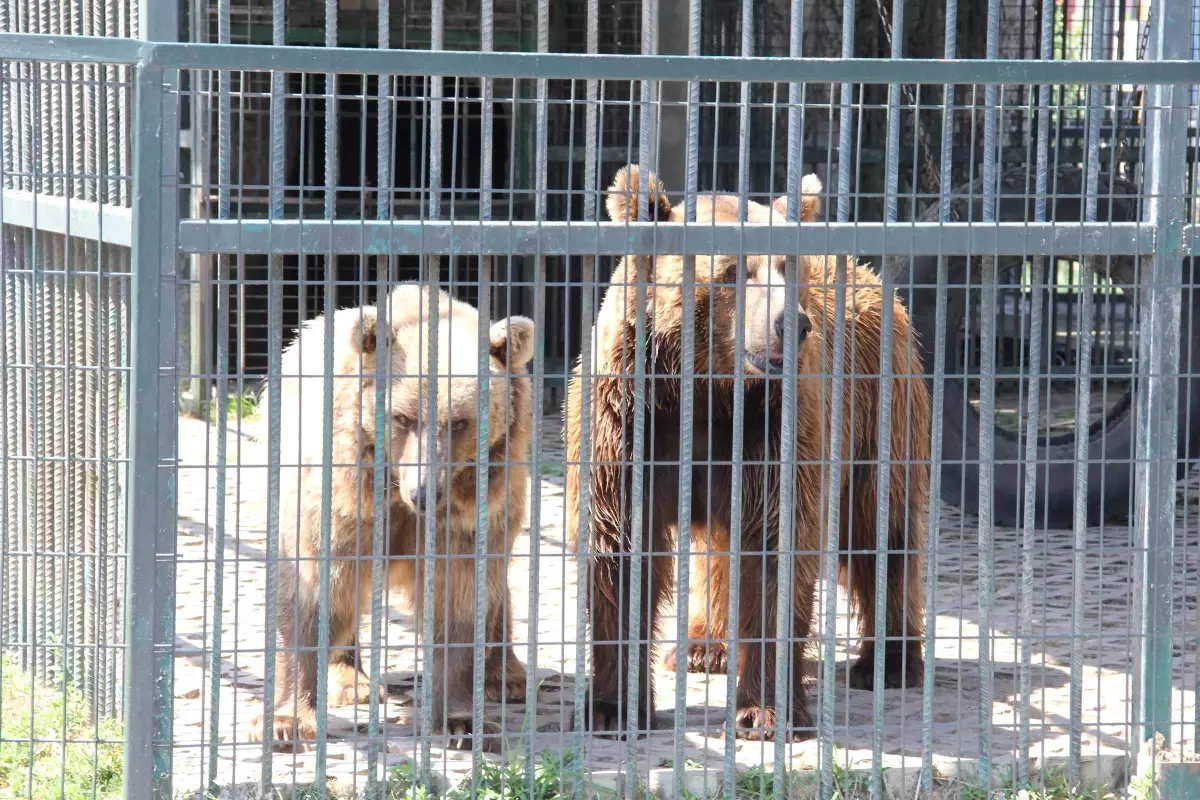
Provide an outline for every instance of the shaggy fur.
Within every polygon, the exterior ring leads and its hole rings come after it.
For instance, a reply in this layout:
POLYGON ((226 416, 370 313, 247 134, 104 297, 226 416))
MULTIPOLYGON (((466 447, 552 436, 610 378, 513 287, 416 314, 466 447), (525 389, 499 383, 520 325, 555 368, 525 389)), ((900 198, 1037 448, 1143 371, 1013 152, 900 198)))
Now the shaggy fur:
MULTIPOLYGON (((731 519, 734 371, 737 357, 736 281, 744 285, 742 310, 745 382, 740 579, 737 642, 737 725, 743 738, 770 738, 777 713, 784 714, 790 736, 812 733, 802 666, 820 563, 828 476, 832 392, 829 385, 834 341, 835 257, 746 256, 741 274, 736 256, 695 257, 695 345, 691 483, 694 550, 689 639, 710 639, 710 643, 689 642, 689 669, 723 669, 727 657, 728 557, 731 519), (795 507, 793 631, 776 631, 776 584, 781 481, 782 347, 785 272, 799 269, 797 330, 806 333, 798 350, 796 445, 794 455, 795 507), (786 637, 795 643, 790 708, 776 708, 774 642, 786 637)), ((632 472, 636 461, 644 471, 643 552, 668 553, 673 549, 678 505, 683 260, 675 254, 655 258, 627 256, 616 267, 596 321, 587 418, 584 414, 580 363, 570 383, 566 405, 568 537, 575 542, 580 520, 581 432, 590 425, 591 447, 587 455, 590 618, 593 636, 593 678, 588 709, 593 730, 623 731, 628 708, 626 658, 622 651, 629 624, 632 472), (654 420, 639 461, 633 451, 636 281, 649 285, 645 291, 647 403, 654 420)), ((915 685, 922 679, 924 509, 928 500, 928 399, 905 308, 893 297, 889 551, 883 558, 888 576, 886 686, 915 685)), ((840 577, 866 636, 874 636, 879 383, 883 296, 876 274, 851 262, 846 299, 846 347, 841 470, 840 577)), ((640 624, 639 728, 648 729, 653 702, 648 634, 655 629, 674 582, 670 556, 651 556, 640 624)), ((632 219, 637 212, 630 193, 640 188, 638 168, 630 165, 616 176, 607 205, 613 220, 632 219)), ((716 195, 697 198, 698 222, 737 223, 740 209, 736 197, 716 195)), ((657 179, 648 175, 654 219, 683 221, 684 206, 671 207, 657 179)), ((872 689, 874 640, 867 639, 852 670, 852 685, 872 689)), ((786 220, 787 200, 781 197, 768 207, 751 201, 744 212, 748 223, 786 220)), ((819 211, 820 181, 811 174, 802 183, 801 221, 812 221, 819 211)))
MULTIPOLYGON (((323 453, 326 321, 322 316, 306 322, 283 355, 280 393, 281 467, 280 562, 278 573, 278 641, 273 737, 277 743, 294 746, 315 739, 321 550, 322 482, 330 479, 332 505, 329 562, 329 705, 366 702, 368 680, 358 662, 356 635, 362 613, 371 607, 373 541, 377 530, 386 531, 389 580, 421 618, 427 509, 435 513, 435 562, 434 659, 424 667, 432 688, 434 731, 460 740, 471 732, 473 654, 471 647, 450 647, 475 642, 476 459, 480 321, 475 309, 440 292, 437 330, 437 446, 432 458, 428 451, 430 321, 427 288, 402 283, 387 297, 387 325, 380 326, 376 307, 342 309, 332 315, 332 466, 323 453), (384 520, 375 519, 376 378, 390 381, 384 388, 388 474, 384 520)), ((491 456, 488 485, 489 553, 485 594, 488 648, 485 686, 488 699, 523 698, 526 672, 509 645, 512 627, 507 576, 508 556, 525 516, 532 415, 531 389, 526 369, 535 345, 532 321, 512 316, 488 329, 488 439, 491 456)), ((251 723, 251 740, 263 739, 262 717, 251 723)))

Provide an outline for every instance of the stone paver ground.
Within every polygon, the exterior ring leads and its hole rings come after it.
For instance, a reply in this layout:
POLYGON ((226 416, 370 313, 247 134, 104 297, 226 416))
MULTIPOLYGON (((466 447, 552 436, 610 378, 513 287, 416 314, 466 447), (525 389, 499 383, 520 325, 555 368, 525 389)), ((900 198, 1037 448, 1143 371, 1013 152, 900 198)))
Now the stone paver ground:
MULTIPOLYGON (((225 526, 218 526, 219 475, 216 427, 188 417, 180 419, 177 600, 172 766, 176 793, 202 797, 211 777, 224 795, 257 782, 262 772, 263 746, 245 741, 249 721, 262 710, 265 583, 265 449, 247 432, 229 431, 223 478, 225 526), (220 628, 215 615, 220 588, 220 628)), ((936 636, 930 663, 934 670, 931 737, 936 770, 943 775, 968 775, 977 761, 985 733, 997 765, 1018 750, 1020 718, 1018 615, 1022 548, 1020 531, 997 529, 994 536, 995 589, 991 609, 993 677, 990 706, 981 712, 979 542, 976 522, 943 505, 937 540, 936 636)), ((618 770, 626 751, 624 743, 572 733, 576 640, 575 560, 563 550, 563 456, 558 418, 547 417, 540 453, 543 462, 536 579, 531 581, 530 535, 522 534, 511 574, 519 656, 527 662, 531 627, 536 626, 538 677, 543 681, 532 731, 526 727, 524 706, 507 705, 502 716, 506 748, 523 748, 531 735, 534 752, 585 745, 586 765, 593 770, 618 770)), ((1128 525, 1092 529, 1082 559, 1078 697, 1085 770, 1109 771, 1127 752, 1135 639, 1129 628, 1134 604, 1134 554, 1128 525)), ((1075 566, 1071 532, 1039 531, 1034 534, 1029 757, 1052 763, 1068 754, 1071 708, 1072 615, 1075 566)), ((1172 743, 1194 749, 1198 670, 1196 641, 1200 633, 1200 538, 1197 527, 1200 476, 1194 474, 1180 490, 1176 547, 1175 665, 1172 696, 1172 743)), ((384 658, 393 695, 384 710, 387 765, 404 761, 420 750, 412 725, 411 691, 417 667, 414 618, 399 606, 388 609, 384 658)), ((723 676, 688 675, 685 756, 720 775, 726 746, 722 736, 727 684, 723 676)), ((874 728, 873 693, 847 689, 845 680, 848 628, 844 605, 839 605, 838 685, 834 709, 838 756, 851 766, 870 764, 874 728)), ((915 777, 924 735, 922 690, 888 690, 884 696, 882 743, 888 773, 915 777)), ((366 705, 330 710, 327 774, 339 787, 364 786, 367 778, 366 705)), ((307 784, 314 778, 315 753, 272 755, 275 785, 307 784)), ((640 769, 662 767, 675 756, 675 733, 664 729, 637 743, 640 769)), ((672 724, 676 677, 660 668, 655 674, 661 724, 672 724)), ((740 765, 773 764, 773 746, 737 741, 734 755, 740 765)), ((449 778, 469 771, 471 754, 438 748, 431 753, 449 778)), ((811 741, 788 745, 793 766, 814 767, 818 745, 811 741)))

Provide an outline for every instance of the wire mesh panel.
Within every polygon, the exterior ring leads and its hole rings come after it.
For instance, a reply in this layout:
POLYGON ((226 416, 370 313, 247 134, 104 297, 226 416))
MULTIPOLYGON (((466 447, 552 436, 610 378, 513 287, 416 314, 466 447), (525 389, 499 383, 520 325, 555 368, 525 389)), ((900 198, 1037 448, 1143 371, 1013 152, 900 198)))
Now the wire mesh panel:
MULTIPOLYGON (((0 415, 3 419, 0 516, 0 592, 3 598, 0 639, 0 794, 14 797, 117 796, 121 790, 122 708, 124 704, 127 450, 131 221, 127 138, 131 128, 131 68, 103 63, 50 63, 2 59, 0 63, 0 334, 0 415)), ((68 15, 49 17, 47 8, 9 3, 0 12, 0 30, 80 31, 120 33, 123 19, 98 13, 83 20, 78 7, 68 15)))
MULTIPOLYGON (((1195 283, 1191 262, 1149 232, 1147 165, 1105 156, 1100 96, 1047 74, 1015 108, 986 78, 948 92, 935 72, 892 90, 877 73, 843 88, 830 77, 732 84, 740 112, 736 183, 720 196, 697 193, 704 165, 718 160, 690 135, 684 186, 665 186, 643 166, 668 157, 651 138, 665 102, 612 62, 548 92, 566 62, 511 60, 495 70, 533 73, 533 101, 501 99, 481 80, 483 130, 510 104, 567 127, 535 125, 532 204, 499 221, 482 182, 478 217, 455 219, 445 145, 448 77, 424 83, 421 219, 407 221, 362 182, 348 190, 370 214, 335 220, 331 171, 306 188, 277 173, 266 193, 316 192, 322 218, 243 224, 237 210, 179 225, 182 250, 217 254, 217 331, 226 331, 246 262, 264 259, 272 331, 262 395, 230 360, 232 338, 217 337, 215 419, 180 421, 180 516, 202 521, 178 541, 173 769, 176 785, 217 788, 249 782, 433 791, 580 792, 584 786, 634 794, 899 793, 962 797, 1008 786, 1069 786, 1086 796, 1137 785, 1137 756, 1149 728, 1177 753, 1194 749, 1196 661, 1182 621, 1195 618, 1191 345, 1195 283), (832 156, 853 146, 861 96, 886 96, 882 209, 886 226, 849 219, 862 190, 832 156), (750 146, 757 123, 775 129, 784 121, 783 185, 751 192, 750 146), (937 194, 917 191, 921 161, 900 162, 920 118, 940 136, 937 194), (1165 281, 1180 282, 1177 349, 1146 342, 1165 281), (319 254, 325 262, 375 256, 376 267, 289 273, 286 258, 319 254), (1006 165, 998 134, 1011 121, 1028 131, 1023 166, 1006 165), (1152 651, 1164 630, 1147 619, 1169 609, 1177 621, 1174 656, 1155 666, 1152 651), (552 141, 581 162, 563 190, 548 185, 552 141), (1081 163, 1059 136, 1082 98, 1086 126, 1081 163), (281 324, 290 296, 316 298, 299 333, 281 324), (1185 476, 1168 528, 1144 516, 1185 476), (580 342, 571 375, 549 361, 551 342, 580 342), (563 414, 541 402, 551 381, 571 380, 563 414), (1169 382, 1178 395, 1169 419, 1147 407, 1169 382), (831 130, 823 155, 803 146, 808 123, 831 130), (626 115, 620 145, 606 145, 610 104, 626 115), (566 289, 580 293, 559 320, 546 313, 566 289), (1170 591, 1149 594, 1150 574, 1169 576, 1170 591), (464 280, 451 258, 480 259, 464 280), (969 175, 955 184, 955 146, 969 175), (532 322, 528 351, 512 337, 532 322), (804 91, 841 102, 805 105, 804 91), (500 310, 497 291, 522 297, 500 310), (954 146, 954 130, 980 131, 954 146), (1153 274, 1149 255, 1173 266, 1153 274), (463 524, 478 538, 454 541, 463 524), (413 375, 438 376, 414 390, 413 375)), ((325 164, 344 148, 377 149, 377 187, 395 187, 393 127, 353 146, 325 125, 325 164)), ((690 132, 699 133, 703 102, 725 62, 702 62, 682 104, 690 132)), ((272 75, 272 153, 288 147, 287 87, 311 76, 272 75)), ((1156 90, 1140 109, 1164 125, 1183 116, 1156 90)), ((363 116, 394 102, 397 83, 381 78, 363 116)), ((236 196, 240 183, 217 181, 197 189, 236 196)), ((1185 167, 1175 165, 1180 184, 1158 195, 1182 200, 1185 167)))
MULTIPOLYGON (((4 61, 0 66, 3 119, 0 136, 0 264, 3 270, 4 350, 4 557, 2 642, 7 664, 80 693, 90 716, 118 714, 122 698, 125 413, 127 402, 130 202, 128 158, 132 100, 130 68, 113 64, 4 61)), ((50 4, 5 2, 0 8, 0 31, 125 37, 136 22, 128 9, 100 3, 79 3, 69 9, 50 4)))

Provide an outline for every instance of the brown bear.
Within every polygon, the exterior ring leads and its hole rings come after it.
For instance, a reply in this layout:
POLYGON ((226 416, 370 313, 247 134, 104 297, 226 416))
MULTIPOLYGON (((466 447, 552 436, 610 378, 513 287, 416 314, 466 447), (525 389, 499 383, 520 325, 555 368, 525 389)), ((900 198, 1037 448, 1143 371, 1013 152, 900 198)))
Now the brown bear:
MULTIPOLYGON (((275 709, 273 737, 278 744, 300 746, 315 739, 323 480, 330 480, 331 507, 329 565, 329 706, 365 702, 368 680, 357 660, 357 632, 362 614, 370 610, 375 512, 376 380, 386 380, 387 497, 384 501, 389 581, 422 619, 426 513, 435 514, 434 663, 424 665, 424 680, 431 681, 433 733, 447 733, 458 746, 471 731, 473 651, 469 644, 487 637, 487 699, 524 697, 525 670, 508 643, 512 630, 507 571, 512 545, 523 524, 529 480, 528 460, 532 421, 532 392, 526 369, 534 348, 533 323, 515 315, 490 326, 487 376, 479 375, 479 318, 475 309, 440 292, 437 329, 437 447, 429 454, 429 347, 434 327, 428 317, 428 288, 402 283, 387 298, 386 324, 380 327, 377 307, 339 309, 333 314, 332 469, 323 451, 326 321, 322 316, 306 322, 283 354, 280 391, 281 481, 275 709), (487 441, 491 455, 488 482, 489 554, 485 592, 487 631, 475 634, 475 603, 477 404, 481 379, 489 380, 487 441)), ((251 722, 250 740, 259 741, 265 736, 261 716, 251 722)))
MULTIPOLYGON (((642 460, 644 494, 642 552, 672 552, 678 507, 682 325, 695 324, 691 483, 695 570, 702 595, 690 586, 690 639, 727 638, 728 558, 706 563, 704 553, 728 552, 732 517, 734 382, 737 326, 743 324, 744 385, 740 581, 736 723, 742 738, 771 738, 778 712, 790 737, 812 734, 802 667, 824 540, 831 393, 828 384, 834 341, 834 257, 745 256, 741 274, 737 256, 695 256, 694 320, 683 320, 683 259, 669 255, 626 257, 616 266, 597 317, 591 361, 590 450, 584 462, 580 439, 584 423, 580 361, 567 390, 566 417, 568 538, 579 536, 581 467, 586 462, 590 500, 587 513, 590 570, 588 604, 593 640, 593 676, 587 711, 593 730, 624 731, 629 699, 624 641, 629 609, 636 313, 635 281, 645 285, 647 417, 654 415, 642 460), (782 448, 781 434, 785 273, 797 269, 799 309, 793 309, 799 338, 794 455, 795 509, 793 631, 775 631, 782 448), (775 708, 775 640, 794 641, 790 708, 775 708), (744 285, 741 321, 737 318, 736 281, 744 285)), ((929 401, 904 307, 893 297, 891 464, 885 685, 915 685, 922 680, 923 580, 928 471, 929 401)), ((840 571, 865 635, 874 637, 878 431, 880 351, 884 297, 876 274, 854 264, 846 297, 846 349, 842 449, 840 571)), ((651 556, 639 636, 639 729, 648 729, 653 704, 649 642, 674 580, 671 557, 651 556)), ((620 170, 606 200, 613 221, 636 219, 637 166, 620 170)), ((713 194, 697 198, 697 221, 730 224, 739 220, 739 199, 713 194)), ((657 178, 647 175, 652 219, 683 222, 685 206, 671 207, 657 178)), ((724 666, 720 643, 689 643, 689 665, 694 669, 724 666)), ((866 638, 851 673, 854 686, 872 688, 875 642, 866 638)), ((802 183, 801 222, 812 221, 819 211, 820 181, 811 174, 802 183)), ((786 197, 769 206, 748 202, 747 223, 786 220, 786 197)))

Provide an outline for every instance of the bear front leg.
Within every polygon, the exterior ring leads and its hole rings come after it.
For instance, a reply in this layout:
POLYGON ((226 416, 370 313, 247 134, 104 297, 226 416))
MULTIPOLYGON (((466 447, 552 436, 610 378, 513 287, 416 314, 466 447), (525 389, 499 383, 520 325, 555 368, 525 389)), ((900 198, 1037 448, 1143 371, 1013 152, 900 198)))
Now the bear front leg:
MULTIPOLYGON (((654 690, 650 668, 650 641, 671 586, 671 563, 669 558, 644 556, 649 574, 649 591, 642 594, 639 634, 637 644, 630 642, 629 616, 631 607, 631 555, 621 540, 601 530, 601 525, 597 524, 597 555, 592 557, 588 604, 593 640, 592 684, 586 709, 589 729, 595 732, 622 735, 626 733, 630 701, 627 647, 636 646, 639 650, 637 730, 648 733, 652 726, 654 706, 654 690)), ((671 545, 661 525, 650 546, 654 552, 667 552, 671 545)))
MULTIPOLYGON (((277 626, 279 645, 276 657, 276 674, 275 711, 272 734, 278 748, 302 752, 316 741, 316 700, 318 688, 318 657, 320 614, 320 599, 319 567, 313 562, 306 562, 297 570, 288 565, 278 571, 277 626)), ((354 643, 357 621, 354 611, 357 587, 351 572, 331 564, 329 610, 330 672, 334 673, 346 668, 344 650, 338 650, 354 643)), ((266 734, 261 715, 252 721, 248 735, 249 741, 262 741, 266 734)), ((330 705, 339 698, 329 695, 330 705)))
POLYGON ((782 724, 786 740, 810 738, 814 732, 804 683, 806 640, 810 626, 816 571, 812 567, 812 559, 797 559, 793 575, 794 593, 791 632, 776 633, 778 594, 776 556, 764 557, 743 552, 741 562, 741 595, 739 599, 739 618, 740 640, 738 644, 736 734, 739 738, 768 741, 774 739, 777 714, 787 714, 782 724), (775 695, 776 669, 776 641, 784 637, 793 646, 790 692, 790 702, 781 708, 775 695))
MULTIPOLYGON (((431 734, 449 736, 449 746, 458 749, 468 749, 473 735, 485 733, 472 729, 476 590, 475 581, 474 542, 458 533, 450 533, 452 544, 449 557, 441 553, 435 558, 433 663, 427 665, 425 678, 431 687, 431 734)), ((484 740, 484 749, 493 748, 498 742, 484 740)), ((419 601, 417 611, 419 619, 423 612, 419 601)), ((486 589, 483 593, 483 602, 488 603, 486 589)), ((418 598, 424 596, 418 586, 418 598)))
MULTIPOLYGON (((706 523, 696 522, 692 528, 692 555, 690 559, 690 585, 688 589, 688 617, 686 670, 690 673, 722 674, 726 672, 728 655, 729 549, 728 534, 710 521, 706 523)), ((677 662, 677 647, 673 645, 664 650, 661 665, 669 671, 675 671, 677 662)))
POLYGON ((527 680, 525 666, 518 658, 513 644, 512 603, 508 579, 508 558, 489 558, 488 571, 488 588, 491 599, 487 613, 488 626, 485 683, 485 695, 488 701, 524 702, 527 680))

